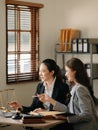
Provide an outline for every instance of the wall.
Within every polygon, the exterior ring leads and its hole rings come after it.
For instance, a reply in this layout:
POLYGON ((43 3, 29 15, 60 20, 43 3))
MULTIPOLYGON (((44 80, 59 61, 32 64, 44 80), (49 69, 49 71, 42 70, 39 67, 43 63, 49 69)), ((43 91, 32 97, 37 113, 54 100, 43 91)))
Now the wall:
MULTIPOLYGON (((40 35, 40 59, 42 60, 48 57, 49 58, 53 57, 54 59, 54 46, 58 41, 59 43, 59 37, 60 29, 63 28, 76 28, 80 29, 82 33, 82 37, 88 37, 97 38, 98 36, 98 25, 97 27, 98 21, 98 10, 97 6, 98 4, 98 0, 89 1, 89 0, 64 0, 22 0, 24 1, 28 1, 38 3, 43 3, 45 7, 40 11, 40 30, 41 28, 40 35)), ((37 83, 31 83, 12 85, 7 85, 6 82, 6 27, 5 18, 6 20, 5 11, 5 2, 4 0, 0 0, 0 91, 1 89, 10 88, 15 88, 16 90, 17 97, 18 101, 24 105, 28 105, 31 103, 32 97, 30 97, 34 94, 36 87, 37 83)), ((95 81, 94 84, 94 88, 96 97, 98 97, 98 89, 97 87, 98 81, 95 81)), ((85 62, 88 57, 83 56, 85 57, 77 56, 83 59, 85 62)), ((59 59, 58 62, 61 63, 61 58, 59 55, 59 59)), ((98 60, 98 58, 96 55, 95 60, 98 60)), ((67 56, 66 59, 68 58, 67 56)))
POLYGON ((82 31, 82 36, 85 37, 98 37, 98 28, 97 24, 98 22, 98 18, 97 20, 98 15, 97 13, 98 9, 97 4, 98 6, 98 1, 96 0, 90 1, 89 3, 89 0, 74 0, 76 1, 70 0, 60 0, 62 1, 57 0, 56 3, 56 9, 57 21, 58 29, 67 27, 78 28, 82 31))
MULTIPOLYGON (((81 30, 81 37, 84 38, 98 38, 98 12, 97 14, 98 8, 98 1, 96 0, 91 1, 87 0, 69 0, 60 0, 62 1, 57 0, 56 3, 56 32, 58 32, 56 36, 58 36, 61 28, 75 28, 81 30)), ((75 56, 82 59, 83 62, 89 62, 90 60, 90 59, 89 55, 72 55, 74 56, 75 56)), ((98 80, 96 80, 95 79, 93 89, 94 87, 95 96, 98 97, 98 90, 97 83, 98 85, 98 80)), ((97 62, 98 64, 98 55, 94 55, 94 62, 97 62)), ((62 60, 61 56, 58 56, 58 64, 61 64, 61 60, 62 60)), ((71 54, 70 56, 65 56, 66 60, 72 56, 71 54)), ((59 42, 59 37, 58 40, 59 42)))

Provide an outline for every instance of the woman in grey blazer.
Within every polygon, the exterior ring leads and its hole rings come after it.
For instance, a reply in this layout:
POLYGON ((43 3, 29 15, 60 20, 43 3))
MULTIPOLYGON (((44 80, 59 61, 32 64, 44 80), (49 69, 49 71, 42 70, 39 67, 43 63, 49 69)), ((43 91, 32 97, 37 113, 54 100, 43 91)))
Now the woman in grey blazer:
POLYGON ((93 92, 90 85, 90 81, 86 71, 85 66, 80 59, 75 58, 71 58, 73 59, 68 60, 65 66, 66 73, 66 77, 69 82, 71 85, 71 99, 69 105, 67 106, 53 99, 48 96, 43 94, 41 95, 39 95, 39 99, 43 102, 50 102, 55 107, 52 109, 56 110, 63 111, 67 113, 68 112, 72 114, 72 116, 68 116, 64 117, 67 121, 68 123, 72 123, 74 127, 74 130, 98 130, 97 117, 97 112, 96 114, 94 99, 93 92))

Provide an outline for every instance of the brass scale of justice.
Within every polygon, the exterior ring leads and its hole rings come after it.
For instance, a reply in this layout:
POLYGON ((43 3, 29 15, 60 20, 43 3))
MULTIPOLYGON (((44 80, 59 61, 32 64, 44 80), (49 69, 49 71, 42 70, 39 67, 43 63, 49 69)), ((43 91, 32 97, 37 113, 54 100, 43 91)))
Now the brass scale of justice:
POLYGON ((11 110, 10 105, 9 107, 8 102, 16 101, 17 97, 16 99, 16 94, 15 89, 3 89, 5 90, 0 90, 0 111, 4 112, 5 113, 12 111, 11 110))

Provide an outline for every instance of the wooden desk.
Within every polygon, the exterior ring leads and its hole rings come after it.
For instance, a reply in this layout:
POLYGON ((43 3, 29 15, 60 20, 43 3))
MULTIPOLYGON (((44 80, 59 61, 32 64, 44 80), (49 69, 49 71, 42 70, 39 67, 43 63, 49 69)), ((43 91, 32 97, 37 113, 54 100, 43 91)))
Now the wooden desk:
POLYGON ((46 120, 46 122, 45 123, 41 123, 27 124, 23 124, 21 120, 16 120, 9 118, 1 117, 0 115, 0 124, 11 125, 15 125, 22 126, 27 127, 25 126, 32 127, 35 129, 41 129, 50 128, 56 125, 64 123, 64 121, 60 120, 46 120))

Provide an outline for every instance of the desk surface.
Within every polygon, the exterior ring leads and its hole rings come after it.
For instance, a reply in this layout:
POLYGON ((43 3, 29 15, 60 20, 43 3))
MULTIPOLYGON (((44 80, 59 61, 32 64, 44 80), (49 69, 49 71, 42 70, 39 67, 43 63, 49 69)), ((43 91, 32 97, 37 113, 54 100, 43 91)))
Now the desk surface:
POLYGON ((24 124, 23 125, 22 120, 15 120, 11 118, 0 117, 0 124, 4 124, 13 125, 23 126, 26 127, 27 126, 32 127, 38 129, 50 128, 58 124, 61 124, 65 121, 59 120, 46 120, 46 122, 44 123, 38 123, 28 124, 24 124))

